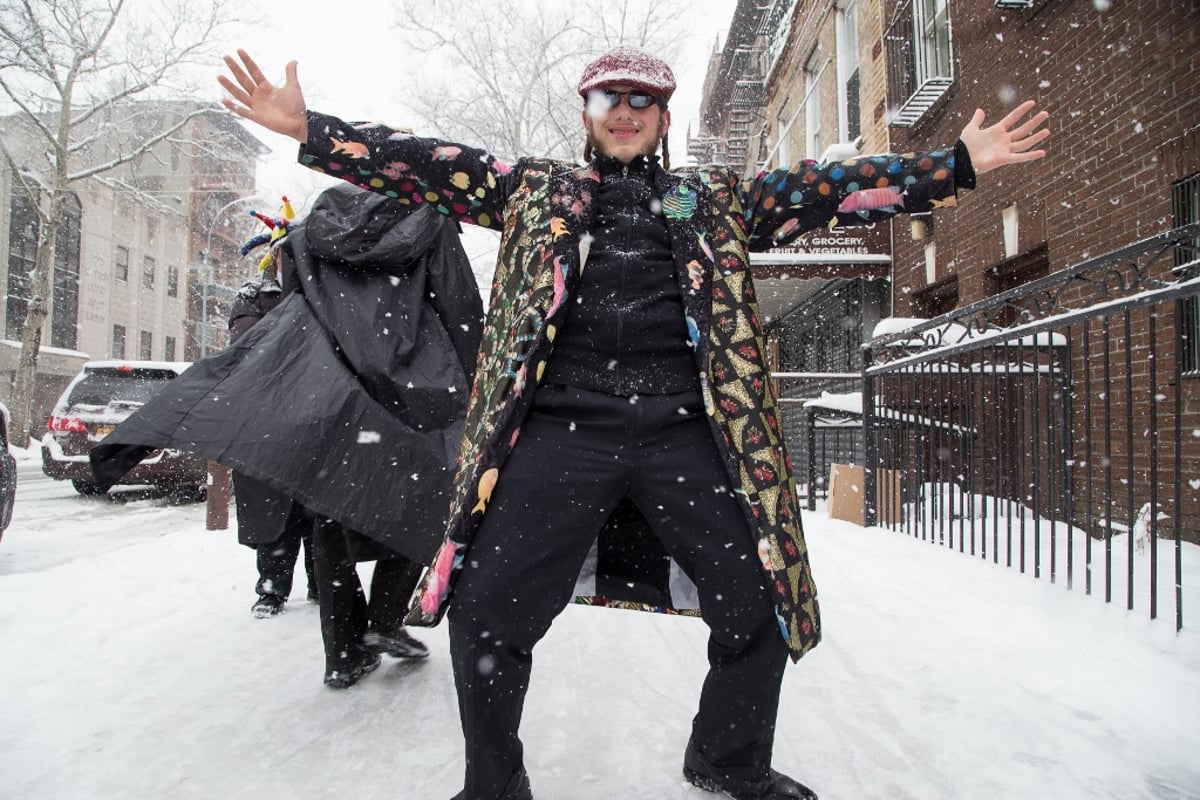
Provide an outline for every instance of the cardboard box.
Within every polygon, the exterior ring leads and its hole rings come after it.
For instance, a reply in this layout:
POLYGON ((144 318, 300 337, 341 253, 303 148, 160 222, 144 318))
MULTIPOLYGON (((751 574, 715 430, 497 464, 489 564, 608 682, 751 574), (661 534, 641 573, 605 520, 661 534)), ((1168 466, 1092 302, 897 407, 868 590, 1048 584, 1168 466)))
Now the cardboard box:
MULTIPOLYGON (((864 522, 864 468, 856 465, 832 464, 830 471, 828 508, 830 518, 848 521, 861 526, 864 522)), ((898 470, 876 470, 876 487, 876 523, 882 525, 896 524, 901 519, 901 476, 898 470)))

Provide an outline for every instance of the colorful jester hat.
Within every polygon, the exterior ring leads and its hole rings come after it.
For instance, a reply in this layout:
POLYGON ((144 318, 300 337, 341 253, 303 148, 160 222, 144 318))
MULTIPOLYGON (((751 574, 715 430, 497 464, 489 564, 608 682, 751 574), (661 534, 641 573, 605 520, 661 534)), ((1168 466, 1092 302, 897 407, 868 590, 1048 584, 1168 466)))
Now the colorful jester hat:
POLYGON ((253 210, 248 213, 260 221, 268 228, 268 232, 254 237, 246 242, 241 246, 240 251, 243 256, 248 254, 254 249, 263 245, 268 245, 268 249, 256 268, 262 273, 271 262, 275 246, 288 232, 290 225, 295 219, 295 212, 286 196, 282 196, 282 202, 280 208, 280 216, 271 217, 253 210))

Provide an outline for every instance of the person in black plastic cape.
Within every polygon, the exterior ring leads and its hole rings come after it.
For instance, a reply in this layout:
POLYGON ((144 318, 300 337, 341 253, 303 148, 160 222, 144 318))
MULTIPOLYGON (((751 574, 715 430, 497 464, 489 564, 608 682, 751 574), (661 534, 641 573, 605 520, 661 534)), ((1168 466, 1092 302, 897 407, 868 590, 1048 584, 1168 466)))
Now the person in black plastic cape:
MULTIPOLYGON (((239 543, 255 550, 258 578, 255 588, 257 597, 250 610, 258 618, 268 618, 283 612, 291 592, 296 561, 302 550, 307 581, 307 599, 314 603, 317 597, 313 560, 311 521, 305 520, 300 505, 267 486, 239 473, 232 473, 239 543)), ((277 274, 276 261, 273 257, 255 278, 245 282, 231 305, 228 325, 231 344, 274 308, 282 300, 282 291, 277 274)))
MULTIPOLYGON (((320 562, 322 550, 339 550, 324 561, 350 572, 333 580, 343 587, 357 583, 353 562, 395 555, 419 565, 415 570, 402 566, 411 585, 441 540, 469 385, 481 332, 482 302, 455 225, 429 209, 414 209, 344 184, 322 192, 307 218, 276 244, 283 263, 283 297, 278 306, 225 350, 198 361, 91 451, 92 467, 100 486, 114 481, 157 446, 181 449, 218 461, 301 504, 317 521, 315 548, 320 562)), ((327 649, 327 677, 336 685, 369 661, 359 646, 366 618, 354 590, 329 631, 329 615, 322 612, 327 649)), ((399 653, 404 637, 394 636, 402 618, 381 627, 378 649, 399 653)), ((399 617, 412 591, 393 592, 391 617, 399 617)), ((317 589, 322 606, 339 601, 317 589)))

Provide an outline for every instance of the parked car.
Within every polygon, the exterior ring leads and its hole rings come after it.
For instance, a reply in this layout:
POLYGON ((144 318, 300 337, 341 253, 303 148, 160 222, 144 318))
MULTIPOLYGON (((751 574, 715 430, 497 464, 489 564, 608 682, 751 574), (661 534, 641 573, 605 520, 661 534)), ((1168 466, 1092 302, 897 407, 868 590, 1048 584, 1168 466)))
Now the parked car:
POLYGON ((16 462, 9 449, 9 411, 4 404, 0 402, 0 539, 11 520, 17 483, 17 475, 16 462))
MULTIPOLYGON (((42 472, 55 480, 70 480, 76 491, 84 496, 103 492, 95 483, 88 456, 90 449, 114 430, 116 426, 191 365, 186 362, 168 362, 110 360, 87 362, 61 395, 47 422, 47 432, 42 439, 42 472)), ((207 483, 207 462, 181 450, 155 450, 121 479, 120 484, 147 484, 202 496, 207 483)))

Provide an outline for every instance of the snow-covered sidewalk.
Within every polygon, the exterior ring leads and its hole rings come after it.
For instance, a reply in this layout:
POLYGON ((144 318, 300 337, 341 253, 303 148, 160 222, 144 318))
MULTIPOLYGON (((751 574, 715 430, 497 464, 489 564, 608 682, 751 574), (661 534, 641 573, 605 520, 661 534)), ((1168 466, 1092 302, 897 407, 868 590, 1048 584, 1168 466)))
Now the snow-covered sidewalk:
MULTIPOLYGON (((280 618, 252 619, 253 556, 230 532, 205 531, 203 505, 174 505, 151 498, 122 503, 71 496, 39 503, 19 495, 16 517, 0 543, 0 796, 13 800, 115 800, 119 798, 445 800, 461 787, 461 744, 444 627, 420 633, 434 653, 424 664, 393 661, 346 692, 324 688, 317 608, 298 598, 280 618)), ((816 788, 824 800, 1044 798, 1200 798, 1200 636, 1066 589, 884 530, 859 528, 816 513, 804 517, 826 626, 824 643, 789 671, 779 721, 775 765, 816 788)), ((705 665, 705 627, 697 620, 571 606, 539 649, 523 727, 528 766, 537 800, 700 800, 714 796, 683 784, 679 766, 705 665)))

